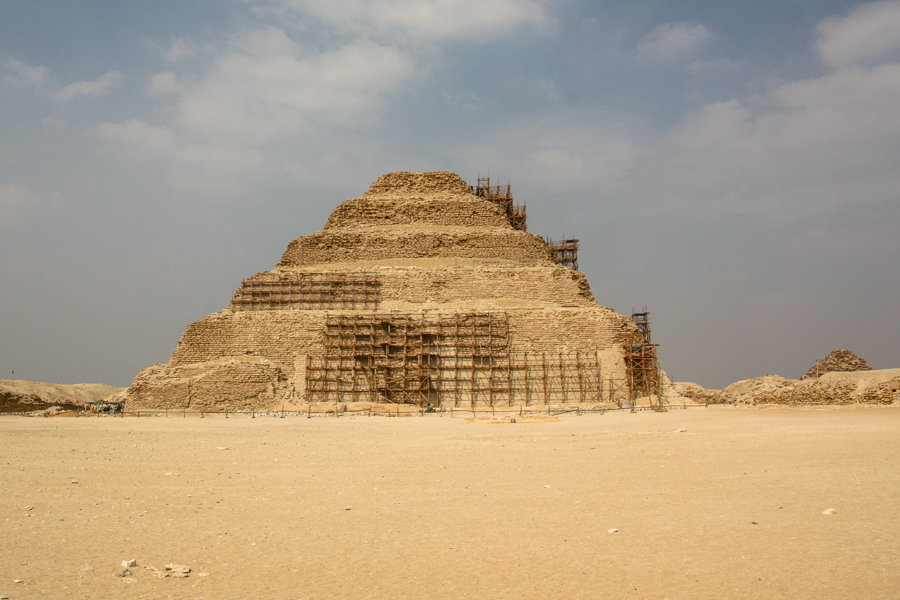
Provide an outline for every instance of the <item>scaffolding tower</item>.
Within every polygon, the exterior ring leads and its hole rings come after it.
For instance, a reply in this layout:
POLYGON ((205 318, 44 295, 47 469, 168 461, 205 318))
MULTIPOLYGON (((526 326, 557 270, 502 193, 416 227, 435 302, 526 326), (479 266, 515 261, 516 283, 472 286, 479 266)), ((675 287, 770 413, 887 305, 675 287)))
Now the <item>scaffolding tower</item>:
POLYGON ((565 239, 558 241, 554 241, 549 238, 545 238, 545 242, 553 257, 553 261, 558 265, 570 267, 577 270, 578 266, 578 239, 565 239))
POLYGON ((657 411, 665 411, 661 393, 661 381, 656 350, 658 345, 651 342, 651 333, 649 313, 645 306, 642 312, 633 312, 631 316, 638 328, 638 334, 629 342, 625 346, 625 358, 627 382, 632 403, 638 398, 645 397, 649 399, 651 409, 657 411))
POLYGON ((503 209, 512 227, 517 230, 527 231, 525 205, 519 205, 515 203, 511 191, 511 187, 509 183, 504 187, 500 185, 492 186, 491 184, 490 177, 483 177, 479 176, 477 179, 477 184, 473 192, 478 196, 495 203, 503 209))

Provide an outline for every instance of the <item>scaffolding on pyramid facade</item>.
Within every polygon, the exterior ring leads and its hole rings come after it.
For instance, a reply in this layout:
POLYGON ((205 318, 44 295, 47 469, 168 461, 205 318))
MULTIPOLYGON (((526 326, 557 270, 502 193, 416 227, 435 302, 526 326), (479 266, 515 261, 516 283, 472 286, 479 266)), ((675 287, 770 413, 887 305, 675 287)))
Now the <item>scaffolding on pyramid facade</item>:
POLYGON ((306 366, 306 394, 308 402, 389 402, 437 408, 478 408, 544 406, 624 401, 624 386, 613 386, 611 379, 605 391, 597 353, 563 350, 549 352, 514 352, 511 348, 508 316, 501 312, 435 315, 407 314, 330 315, 326 321, 325 352, 322 356, 308 356, 306 366))
POLYGON ((645 307, 642 312, 633 312, 631 317, 638 328, 638 333, 630 342, 626 343, 624 357, 626 368, 626 377, 632 402, 638 398, 647 397, 652 410, 659 411, 666 411, 661 392, 661 379, 656 350, 659 345, 652 343, 649 313, 645 307))
POLYGON ((526 207, 515 203, 511 191, 511 187, 509 183, 505 186, 498 185, 494 186, 491 185, 490 177, 483 177, 479 176, 477 179, 477 184, 474 190, 475 195, 486 199, 500 206, 504 211, 512 227, 517 230, 527 231, 526 218, 526 207))
POLYGON ((563 266, 567 266, 577 270, 578 268, 578 239, 566 239, 555 241, 545 237, 545 242, 553 257, 553 261, 557 264, 563 266))
POLYGON ((232 311, 349 309, 354 310, 375 310, 379 307, 381 283, 377 277, 366 273, 348 274, 326 273, 308 273, 293 279, 247 279, 233 296, 230 307, 232 311))

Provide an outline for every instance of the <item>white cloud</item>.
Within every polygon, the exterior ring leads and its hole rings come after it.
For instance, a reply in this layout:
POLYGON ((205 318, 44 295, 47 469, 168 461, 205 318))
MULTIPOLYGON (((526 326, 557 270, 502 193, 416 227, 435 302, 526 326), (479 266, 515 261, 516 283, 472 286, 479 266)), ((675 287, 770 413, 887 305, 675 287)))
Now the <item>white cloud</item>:
POLYGON ((110 71, 92 81, 80 81, 64 86, 57 94, 57 98, 65 103, 77 97, 101 96, 106 94, 114 88, 121 81, 121 74, 117 71, 110 71))
POLYGON ((465 144, 456 152, 467 164, 488 165, 496 172, 521 174, 516 176, 517 188, 540 189, 552 180, 554 189, 559 189, 562 195, 592 192, 609 185, 608 177, 628 170, 636 161, 642 149, 636 140, 627 135, 617 133, 606 124, 601 114, 580 112, 570 113, 557 112, 542 119, 529 118, 512 122, 499 130, 483 136, 489 142, 479 141, 465 144))
POLYGON ((871 70, 851 69, 838 71, 817 79, 790 83, 753 102, 736 100, 710 104, 676 128, 647 145, 641 161, 646 167, 640 180, 629 182, 637 196, 653 210, 679 210, 691 208, 714 212, 767 212, 787 219, 848 206, 878 205, 896 201, 896 190, 900 188, 900 155, 895 151, 900 140, 900 65, 888 65, 871 70))
POLYGON ((382 99, 405 84, 414 71, 411 56, 398 50, 366 41, 358 41, 333 50, 314 54, 306 54, 280 30, 270 27, 250 34, 236 41, 233 49, 218 59, 207 74, 180 96, 175 117, 178 128, 206 139, 239 139, 252 144, 266 143, 294 135, 312 125, 332 124, 345 125, 364 123, 380 108, 382 99))
POLYGON ((98 132, 101 138, 122 143, 123 144, 144 151, 148 157, 155 155, 161 155, 177 148, 178 142, 176 134, 171 130, 165 127, 153 126, 136 118, 122 124, 114 123, 103 123, 99 125, 98 132))
POLYGON ((46 117, 41 120, 43 125, 57 129, 63 129, 68 126, 67 122, 61 119, 56 118, 52 117, 46 117))
POLYGON ((827 19, 818 24, 816 32, 818 36, 816 48, 825 61, 833 66, 839 66, 878 59, 897 53, 900 48, 900 0, 884 0, 862 5, 845 17, 836 17, 827 19))
POLYGON ((186 38, 179 38, 171 40, 170 46, 162 50, 161 54, 165 61, 172 63, 181 61, 193 58, 197 52, 197 47, 192 41, 186 38))
POLYGON ((0 184, 0 210, 5 217, 7 212, 27 205, 34 204, 39 202, 39 195, 20 185, 14 184, 0 184))
POLYGON ((739 66, 737 62, 731 59, 699 59, 690 63, 687 68, 692 74, 701 76, 706 75, 719 75, 723 73, 735 70, 739 66))
POLYGON ((62 197, 58 194, 51 194, 45 198, 35 191, 18 184, 0 184, 0 231, 12 229, 19 226, 30 210, 48 202, 52 204, 61 202, 62 197))
POLYGON ((502 155, 501 168, 522 172, 529 185, 538 188, 546 181, 555 181, 554 194, 614 199, 649 214, 674 214, 686 212, 714 220, 726 215, 752 213, 783 222, 808 221, 811 215, 837 215, 845 211, 870 212, 876 222, 891 206, 897 218, 900 180, 900 63, 868 69, 857 67, 841 69, 823 77, 786 84, 763 96, 710 103, 663 134, 638 134, 609 127, 603 116, 586 113, 565 114, 542 122, 516 123, 484 137, 491 141, 462 148, 458 154, 492 164, 502 155))
POLYGON ((282 18, 295 18, 299 15, 310 15, 345 33, 391 39, 400 36, 417 39, 438 41, 452 38, 485 39, 493 35, 508 34, 524 26, 542 27, 550 23, 549 2, 538 0, 492 0, 488 2, 473 2, 469 0, 344 0, 340 2, 329 0, 270 0, 256 7, 259 11, 275 13, 282 18))
POLYGON ((32 66, 14 58, 9 57, 3 62, 3 66, 8 72, 4 79, 7 83, 18 86, 27 85, 39 85, 45 80, 48 73, 47 67, 43 66, 32 66))
POLYGON ((174 187, 184 190, 199 191, 208 195, 225 195, 243 192, 253 184, 247 176, 251 172, 263 177, 267 173, 263 157, 259 151, 235 144, 215 143, 193 139, 166 126, 156 126, 137 119, 133 119, 125 123, 103 123, 98 126, 97 133, 99 138, 112 144, 116 149, 117 155, 128 157, 146 173, 157 173, 174 187))
POLYGON ((701 24, 682 22, 660 24, 650 32, 639 42, 637 50, 638 58, 647 62, 678 62, 695 56, 703 46, 712 36, 709 30, 701 24))
POLYGON ((388 95, 406 86, 413 73, 413 58, 399 50, 361 39, 329 51, 315 53, 303 49, 278 28, 266 27, 235 38, 226 52, 214 60, 208 70, 183 84, 173 72, 159 73, 150 81, 149 91, 173 95, 172 105, 163 110, 166 120, 158 125, 135 119, 125 123, 105 123, 98 128, 100 138, 126 150, 121 154, 132 157, 136 164, 148 162, 167 172, 166 177, 177 183, 232 194, 255 181, 271 176, 274 169, 298 170, 286 167, 281 159, 287 147, 308 146, 308 155, 322 154, 322 149, 301 141, 328 138, 330 148, 339 145, 332 132, 377 123, 379 111, 388 95))
POLYGON ((184 92, 185 88, 178 82, 176 74, 171 71, 167 71, 156 74, 152 77, 147 87, 148 92, 152 95, 161 95, 178 94, 184 92))

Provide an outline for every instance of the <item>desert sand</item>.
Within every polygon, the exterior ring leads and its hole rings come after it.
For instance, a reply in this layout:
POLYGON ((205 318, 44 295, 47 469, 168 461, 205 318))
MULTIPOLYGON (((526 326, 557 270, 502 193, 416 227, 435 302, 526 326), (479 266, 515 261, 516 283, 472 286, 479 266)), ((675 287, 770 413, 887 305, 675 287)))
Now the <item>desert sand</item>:
POLYGON ((896 510, 900 482, 900 411, 897 407, 753 408, 711 407, 672 411, 565 416, 556 422, 485 424, 437 415, 405 418, 351 417, 178 417, 0 418, 4 550, 0 556, 0 594, 13 600, 38 598, 896 598, 900 589, 900 519, 896 510), (192 569, 187 578, 158 578, 150 568, 169 563, 185 564, 192 569), (131 576, 116 577, 125 559, 137 559, 131 576))

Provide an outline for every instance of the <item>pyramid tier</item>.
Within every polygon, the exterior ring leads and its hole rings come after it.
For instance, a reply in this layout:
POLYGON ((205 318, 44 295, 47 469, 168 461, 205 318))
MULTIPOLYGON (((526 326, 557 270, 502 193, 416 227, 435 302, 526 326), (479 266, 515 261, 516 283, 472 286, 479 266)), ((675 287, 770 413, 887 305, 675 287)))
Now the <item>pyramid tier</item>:
MULTIPOLYGON (((309 389, 311 365, 328 358, 330 324, 344 319, 363 330, 372 324, 394 328, 410 323, 442 324, 444 335, 450 334, 450 344, 435 352, 449 353, 441 369, 468 359, 468 372, 472 374, 472 360, 498 361, 497 374, 505 361, 532 361, 532 383, 540 389, 540 368, 568 372, 569 402, 578 402, 578 395, 573 391, 579 377, 587 377, 588 371, 572 370, 575 359, 596 378, 602 369, 603 380, 625 376, 620 346, 634 334, 634 323, 609 309, 595 306, 591 308, 512 309, 505 311, 425 311, 420 313, 340 311, 298 311, 220 312, 203 318, 187 327, 167 365, 154 365, 139 373, 127 394, 129 410, 166 408, 200 410, 259 410, 298 406, 316 399, 316 392, 309 389), (483 338, 474 354, 486 353, 483 359, 473 358, 467 344, 455 347, 454 323, 463 335, 473 316, 503 324, 502 336, 494 338, 495 346, 485 345, 483 338)), ((360 350, 348 349, 348 360, 355 361, 360 350)), ((363 335, 340 338, 357 344, 363 335)))
POLYGON ((444 172, 420 173, 401 173, 388 173, 379 178, 363 196, 345 201, 333 211, 325 227, 326 231, 331 229, 397 225, 469 227, 487 227, 503 229, 512 229, 504 210, 500 206, 475 195, 467 184, 456 174, 444 172))
POLYGON ((376 228, 334 228, 299 238, 291 242, 279 262, 279 266, 308 266, 325 263, 343 263, 352 261, 406 258, 471 258, 551 262, 551 256, 543 239, 536 235, 511 229, 478 227, 462 228, 437 226, 412 228, 400 226, 376 228))
POLYGON ((431 266, 418 265, 390 266, 371 264, 362 269, 356 264, 330 265, 328 269, 306 268, 281 268, 260 273, 244 281, 232 299, 230 310, 317 309, 399 310, 408 311, 454 307, 482 310, 503 310, 516 307, 597 306, 584 274, 569 268, 535 262, 528 265, 509 261, 489 261, 488 265, 475 261, 455 261, 445 265, 431 266))

